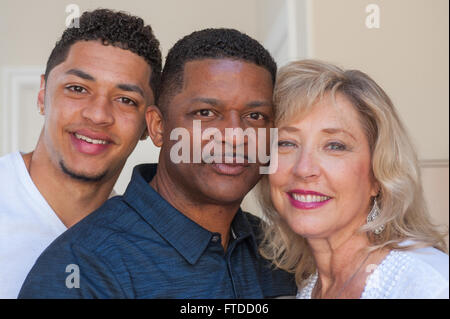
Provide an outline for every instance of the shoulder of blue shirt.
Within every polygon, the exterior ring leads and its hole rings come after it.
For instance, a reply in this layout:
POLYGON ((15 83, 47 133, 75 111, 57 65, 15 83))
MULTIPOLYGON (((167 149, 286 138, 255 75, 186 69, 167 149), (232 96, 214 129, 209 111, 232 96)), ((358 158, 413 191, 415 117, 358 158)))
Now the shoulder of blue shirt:
MULTIPOLYGON (((70 228, 56 239, 44 252, 57 245, 60 246, 64 244, 71 245, 77 245, 85 247, 94 253, 101 251, 107 243, 109 237, 115 234, 120 234, 125 233, 136 223, 140 221, 140 216, 137 214, 129 214, 130 208, 125 201, 123 201, 121 196, 116 196, 107 201, 98 209, 70 228)), ((250 213, 241 211, 249 223, 258 243, 261 239, 263 234, 261 229, 262 219, 250 213)))
MULTIPOLYGON (((125 234, 136 223, 140 221, 140 216, 136 214, 130 214, 130 208, 120 195, 109 200, 101 207, 70 228, 60 236, 48 247, 43 252, 28 275, 19 295, 19 298, 90 298, 94 297, 108 298, 120 296, 125 297, 120 284, 115 278, 114 267, 108 257, 108 252, 116 249, 114 240, 107 240, 125 234), (83 270, 88 270, 91 277, 92 285, 84 286, 85 289, 68 289, 64 283, 67 279, 68 272, 65 268, 78 263, 82 257, 83 270), (110 291, 101 290, 106 285, 110 291), (60 282, 56 286, 55 282, 60 282)), ((242 212, 253 229, 257 243, 261 237, 260 227, 262 220, 253 214, 242 212)))

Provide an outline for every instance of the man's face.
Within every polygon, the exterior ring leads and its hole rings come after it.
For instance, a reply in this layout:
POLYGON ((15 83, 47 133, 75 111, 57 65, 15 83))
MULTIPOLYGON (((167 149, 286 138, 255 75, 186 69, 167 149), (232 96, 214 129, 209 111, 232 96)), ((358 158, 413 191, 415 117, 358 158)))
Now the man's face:
POLYGON ((145 113, 147 106, 153 104, 154 98, 149 83, 151 69, 143 58, 129 51, 111 46, 105 46, 96 41, 81 41, 72 45, 65 61, 51 70, 46 83, 41 79, 41 90, 38 97, 39 107, 45 110, 45 122, 43 132, 40 138, 44 145, 45 153, 52 165, 62 170, 70 176, 80 180, 89 181, 105 180, 118 177, 123 166, 145 130, 145 113))
MULTIPOLYGON (((173 97, 165 110, 162 158, 169 174, 189 197, 199 201, 215 204, 227 204, 240 202, 260 178, 259 169, 261 165, 255 157, 256 163, 249 163, 248 154, 250 139, 246 137, 230 139, 226 140, 226 128, 233 129, 254 129, 256 134, 259 128, 263 128, 267 132, 272 125, 272 95, 273 87, 270 72, 263 68, 252 63, 239 60, 221 59, 203 59, 189 62, 185 64, 182 90, 173 97), (222 164, 201 162, 192 164, 194 155, 193 120, 199 120, 201 124, 201 132, 210 129, 216 129, 221 132, 221 139, 215 141, 222 146, 222 164), (177 128, 184 128, 188 130, 191 137, 191 163, 173 163, 170 154, 170 149, 178 141, 170 139, 170 133, 177 128), (239 144, 244 144, 244 151, 245 163, 238 164, 237 156, 239 144), (235 164, 224 163, 226 157, 230 160, 235 164), (225 144, 232 152, 226 152, 225 144)), ((201 140, 201 148, 204 153, 208 140, 201 140)))

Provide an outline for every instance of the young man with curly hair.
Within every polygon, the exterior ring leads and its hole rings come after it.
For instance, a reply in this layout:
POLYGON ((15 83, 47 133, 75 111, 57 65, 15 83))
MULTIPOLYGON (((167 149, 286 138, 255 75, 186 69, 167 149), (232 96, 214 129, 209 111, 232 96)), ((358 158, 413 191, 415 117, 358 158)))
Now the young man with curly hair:
POLYGON ((159 44, 150 26, 145 26, 142 19, 125 13, 103 9, 84 13, 79 19, 79 27, 66 29, 52 51, 47 63, 45 74, 41 76, 41 85, 37 101, 39 112, 46 118, 35 149, 26 155, 18 152, 0 157, 0 298, 16 298, 27 274, 42 251, 56 238, 67 229, 101 206, 111 194, 115 183, 127 159, 140 139, 146 137, 145 113, 148 107, 154 104, 161 75, 161 56, 159 44))
MULTIPOLYGON (((293 276, 273 267, 258 254, 260 219, 241 210, 240 205, 244 197, 260 179, 261 161, 249 161, 249 154, 237 154, 239 144, 248 145, 248 140, 243 136, 217 141, 219 145, 230 144, 232 151, 223 155, 233 161, 196 162, 190 161, 177 163, 172 156, 175 143, 172 133, 179 129, 189 132, 192 139, 195 122, 200 123, 202 132, 215 128, 223 134, 227 128, 268 130, 272 125, 272 93, 276 71, 276 64, 268 52, 255 40, 240 32, 230 29, 206 29, 191 34, 178 41, 168 54, 164 68, 160 95, 156 107, 148 108, 146 116, 149 133, 155 145, 161 147, 159 164, 143 164, 135 167, 132 178, 124 196, 113 198, 62 235, 41 255, 25 281, 19 298, 262 298, 295 295, 296 288, 293 276), (77 270, 68 273, 64 272, 68 265, 77 270), (238 161, 238 157, 245 158, 244 164, 238 161)), ((200 149, 206 149, 209 141, 202 140, 200 149)), ((191 143, 189 151, 192 156, 195 147, 191 143)))

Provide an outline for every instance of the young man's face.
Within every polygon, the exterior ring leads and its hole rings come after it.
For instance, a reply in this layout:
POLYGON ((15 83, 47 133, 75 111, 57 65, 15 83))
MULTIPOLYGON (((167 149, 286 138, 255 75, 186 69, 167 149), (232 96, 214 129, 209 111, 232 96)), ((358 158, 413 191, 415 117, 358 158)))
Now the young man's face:
POLYGON ((129 51, 111 46, 105 46, 97 41, 80 41, 72 45, 65 61, 57 66, 50 72, 46 83, 41 79, 41 89, 38 99, 39 107, 45 110, 45 122, 43 132, 40 138, 44 145, 46 154, 52 165, 74 178, 86 181, 105 180, 118 177, 123 166, 145 130, 145 112, 148 105, 154 104, 154 96, 149 84, 151 69, 143 58, 129 51))
MULTIPOLYGON (((194 199, 215 204, 227 204, 240 202, 260 178, 258 158, 253 158, 257 163, 250 163, 248 150, 249 138, 245 137, 226 140, 225 129, 253 129, 257 134, 258 128, 263 128, 267 132, 272 125, 272 96, 273 86, 270 72, 264 68, 251 63, 239 60, 221 59, 204 59, 189 62, 185 64, 183 76, 183 85, 181 91, 172 98, 165 112, 163 146, 161 150, 164 162, 168 172, 176 183, 194 199), (201 132, 210 129, 216 129, 221 132, 222 139, 215 140, 222 148, 222 164, 208 163, 203 160, 201 163, 173 163, 170 154, 171 147, 178 141, 169 139, 171 131, 176 128, 184 128, 189 131, 191 138, 191 160, 194 161, 193 120, 201 120, 201 132), (244 154, 238 154, 238 144, 245 144, 244 154), (245 163, 238 164, 237 157, 245 157, 245 163), (227 143, 232 151, 225 155, 227 143), (227 165, 225 157, 234 162, 227 165)), ((201 150, 205 153, 205 147, 209 141, 204 139, 201 143, 201 150)))

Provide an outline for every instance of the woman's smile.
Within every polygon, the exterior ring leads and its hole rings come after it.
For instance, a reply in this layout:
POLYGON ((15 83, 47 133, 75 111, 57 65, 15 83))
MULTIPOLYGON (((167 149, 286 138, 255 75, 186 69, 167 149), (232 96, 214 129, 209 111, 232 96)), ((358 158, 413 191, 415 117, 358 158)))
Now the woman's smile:
POLYGON ((288 197, 292 206, 299 209, 314 209, 319 208, 327 204, 332 198, 321 193, 309 190, 295 189, 287 192, 286 194, 288 197))

